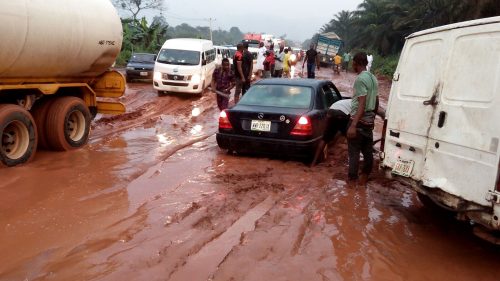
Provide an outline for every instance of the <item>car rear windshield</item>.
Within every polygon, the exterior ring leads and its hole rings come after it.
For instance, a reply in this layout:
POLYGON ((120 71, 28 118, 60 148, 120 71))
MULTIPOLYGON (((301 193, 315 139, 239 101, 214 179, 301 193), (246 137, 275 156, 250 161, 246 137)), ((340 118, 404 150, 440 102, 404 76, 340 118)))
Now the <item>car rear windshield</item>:
POLYGON ((153 54, 133 54, 130 59, 129 61, 132 62, 149 63, 153 62, 154 64, 155 59, 155 55, 153 54))
POLYGON ((254 85, 249 90, 242 98, 238 104, 245 105, 276 107, 303 109, 310 108, 312 97, 312 89, 309 87, 301 86, 279 85, 254 85))
POLYGON ((200 52, 198 51, 183 50, 173 49, 162 49, 158 56, 157 62, 166 64, 181 65, 200 65, 200 52))

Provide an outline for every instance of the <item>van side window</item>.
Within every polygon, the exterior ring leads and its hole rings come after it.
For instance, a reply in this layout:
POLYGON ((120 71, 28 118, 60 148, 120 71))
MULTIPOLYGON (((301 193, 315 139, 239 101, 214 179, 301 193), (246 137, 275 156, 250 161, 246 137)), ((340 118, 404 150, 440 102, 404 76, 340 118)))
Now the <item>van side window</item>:
POLYGON ((214 61, 215 61, 216 56, 216 52, 215 49, 213 49, 206 51, 204 54, 206 59, 206 63, 208 64, 214 61))

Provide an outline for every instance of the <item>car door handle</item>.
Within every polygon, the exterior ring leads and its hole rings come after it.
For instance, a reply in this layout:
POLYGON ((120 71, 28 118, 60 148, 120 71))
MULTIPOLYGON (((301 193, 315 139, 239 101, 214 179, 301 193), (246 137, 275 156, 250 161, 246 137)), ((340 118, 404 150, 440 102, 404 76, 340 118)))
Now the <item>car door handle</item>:
POLYGON ((429 105, 433 106, 438 104, 437 99, 437 95, 433 95, 431 98, 431 99, 424 101, 423 104, 427 106, 429 105))
POLYGON ((446 112, 442 111, 441 111, 439 115, 438 123, 438 127, 441 128, 443 127, 446 119, 446 114, 447 116, 446 112))

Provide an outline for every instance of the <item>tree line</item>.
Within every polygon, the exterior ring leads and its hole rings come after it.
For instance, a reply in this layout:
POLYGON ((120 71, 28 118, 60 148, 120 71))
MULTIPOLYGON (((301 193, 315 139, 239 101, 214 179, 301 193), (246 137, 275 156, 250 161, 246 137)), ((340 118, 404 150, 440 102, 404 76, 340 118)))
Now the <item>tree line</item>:
MULTIPOLYGON (((113 0, 112 2, 119 11, 126 12, 126 16, 122 16, 123 36, 123 41, 121 53, 117 60, 117 65, 124 65, 133 52, 157 53, 165 41, 172 38, 191 38, 210 39, 210 29, 206 26, 194 26, 184 23, 177 26, 169 26, 165 17, 161 15, 165 8, 163 0, 113 0), (146 10, 153 10, 160 15, 155 17, 149 22, 145 17, 139 18, 139 14, 146 10)), ((233 45, 242 40, 243 34, 238 27, 232 27, 228 31, 220 29, 212 30, 213 43, 217 45, 233 45)))
POLYGON ((320 32, 334 32, 344 40, 345 49, 349 50, 355 48, 372 50, 383 56, 395 55, 400 52, 404 44, 405 37, 417 31, 448 24, 475 19, 500 15, 500 0, 364 0, 355 11, 342 11, 338 13, 327 23, 321 28, 320 32))

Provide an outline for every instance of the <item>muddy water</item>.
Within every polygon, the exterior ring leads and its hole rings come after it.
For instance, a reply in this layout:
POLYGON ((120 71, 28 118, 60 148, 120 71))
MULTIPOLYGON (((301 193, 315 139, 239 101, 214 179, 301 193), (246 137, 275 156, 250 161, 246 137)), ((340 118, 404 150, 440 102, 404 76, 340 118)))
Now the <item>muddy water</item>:
MULTIPOLYGON (((435 213, 423 207, 408 188, 385 179, 377 172, 367 187, 349 186, 345 181, 347 169, 346 143, 344 139, 329 151, 329 160, 311 169, 300 162, 258 157, 231 155, 218 149, 215 140, 217 112, 213 94, 207 93, 201 97, 186 97, 175 95, 159 98, 148 84, 130 84, 123 101, 128 107, 128 113, 118 117, 101 116, 94 122, 91 143, 83 149, 66 153, 40 152, 32 163, 16 169, 0 169, 0 280, 445 280, 498 280, 500 251, 472 236, 468 225, 457 222, 445 214, 435 213)), ((332 77, 340 91, 349 96, 354 75, 341 73, 332 77)), ((382 80, 381 88, 386 98, 390 83, 382 80)), ((317 76, 331 79, 331 72, 323 70, 317 76)))

